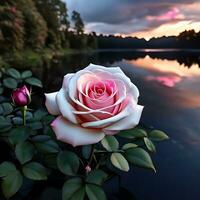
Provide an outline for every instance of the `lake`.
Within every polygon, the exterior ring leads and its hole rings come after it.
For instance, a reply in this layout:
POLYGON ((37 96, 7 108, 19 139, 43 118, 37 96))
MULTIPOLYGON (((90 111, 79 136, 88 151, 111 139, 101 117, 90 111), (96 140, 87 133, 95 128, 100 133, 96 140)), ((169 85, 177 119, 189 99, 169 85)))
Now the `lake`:
POLYGON ((45 67, 42 72, 38 69, 38 73, 44 81, 46 91, 54 91, 60 87, 63 75, 69 72, 77 71, 91 63, 104 65, 109 67, 112 66, 118 66, 130 77, 132 81, 140 89, 140 96, 139 103, 145 106, 141 120, 141 124, 150 127, 163 130, 170 136, 170 140, 161 143, 157 145, 157 154, 152 156, 158 173, 155 173, 133 167, 129 173, 121 173, 122 177, 121 181, 123 186, 134 193, 136 200, 180 200, 191 200, 200 199, 200 191, 199 187, 200 183, 200 66, 200 52, 196 51, 183 51, 179 50, 161 51, 142 50, 134 51, 112 51, 98 51, 89 53, 75 54, 69 55, 65 57, 60 61, 54 60, 51 68, 45 67))

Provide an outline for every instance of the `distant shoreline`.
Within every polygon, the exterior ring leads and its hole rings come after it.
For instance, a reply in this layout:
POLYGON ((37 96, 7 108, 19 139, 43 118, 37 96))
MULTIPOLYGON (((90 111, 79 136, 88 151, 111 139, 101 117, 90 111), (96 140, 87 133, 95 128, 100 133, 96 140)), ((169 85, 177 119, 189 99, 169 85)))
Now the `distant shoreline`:
POLYGON ((143 52, 148 52, 146 53, 151 52, 200 52, 200 48, 198 49, 189 49, 185 48, 179 49, 181 48, 177 49, 179 48, 163 48, 157 49, 151 48, 153 49, 146 48, 142 48, 134 49, 124 48, 114 49, 110 48, 112 49, 97 49, 91 50, 89 51, 96 52, 114 52, 127 51, 132 52, 130 51, 143 52))

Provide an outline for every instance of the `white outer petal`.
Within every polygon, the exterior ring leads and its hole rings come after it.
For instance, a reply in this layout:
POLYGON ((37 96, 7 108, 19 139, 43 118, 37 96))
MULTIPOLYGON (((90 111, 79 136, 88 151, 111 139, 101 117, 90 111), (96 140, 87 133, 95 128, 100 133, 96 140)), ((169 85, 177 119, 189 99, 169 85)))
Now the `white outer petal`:
POLYGON ((74 114, 73 113, 74 109, 68 101, 67 97, 65 96, 66 94, 65 90, 62 87, 56 96, 56 98, 57 104, 62 115, 64 117, 70 121, 71 122, 76 124, 78 123, 76 118, 74 114))
POLYGON ((90 129, 84 128, 80 126, 73 124, 68 121, 61 116, 60 116, 56 118, 51 125, 57 137, 57 139, 66 143, 68 143, 75 147, 75 146, 84 145, 93 144, 97 143, 104 138, 105 135, 102 130, 98 129, 90 129))
POLYGON ((124 118, 109 126, 104 129, 105 133, 109 131, 117 131, 129 129, 134 128, 139 123, 143 109, 144 107, 140 105, 137 105, 131 113, 130 115, 124 118))
POLYGON ((59 115, 60 113, 59 108, 56 101, 56 96, 58 92, 54 92, 52 93, 46 93, 45 96, 46 98, 45 105, 49 113, 53 115, 59 115))
POLYGON ((70 80, 74 75, 74 73, 69 73, 64 76, 63 81, 62 87, 67 91, 68 91, 69 82, 70 80))
POLYGON ((105 67, 103 66, 90 63, 84 70, 86 70, 90 71, 95 72, 100 70, 110 72, 112 74, 121 73, 125 75, 124 72, 119 68, 121 67, 105 67))

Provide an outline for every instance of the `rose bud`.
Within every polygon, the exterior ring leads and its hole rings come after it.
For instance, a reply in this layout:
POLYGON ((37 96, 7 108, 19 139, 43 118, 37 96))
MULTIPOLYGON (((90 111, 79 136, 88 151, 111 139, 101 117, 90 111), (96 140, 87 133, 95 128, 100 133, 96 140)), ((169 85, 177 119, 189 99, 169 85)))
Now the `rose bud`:
POLYGON ((88 164, 85 168, 86 173, 87 173, 91 172, 91 168, 88 164))
POLYGON ((14 89, 11 96, 13 103, 18 106, 24 106, 28 105, 31 101, 31 96, 30 92, 26 86, 22 86, 24 87, 14 89))

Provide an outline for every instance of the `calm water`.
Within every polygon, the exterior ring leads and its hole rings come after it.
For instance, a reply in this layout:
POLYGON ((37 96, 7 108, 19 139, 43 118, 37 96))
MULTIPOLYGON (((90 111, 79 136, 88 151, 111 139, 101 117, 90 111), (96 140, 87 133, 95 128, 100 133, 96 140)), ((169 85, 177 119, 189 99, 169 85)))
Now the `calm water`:
POLYGON ((153 156, 157 170, 157 174, 141 169, 133 168, 130 173, 122 173, 122 185, 134 193, 137 200, 180 200, 193 200, 200 199, 200 101, 200 69, 198 64, 200 63, 200 52, 169 52, 148 52, 114 51, 112 52, 97 52, 89 54, 83 54, 69 55, 60 62, 56 62, 52 63, 53 67, 43 69, 42 76, 47 86, 46 90, 53 91, 60 87, 62 78, 65 73, 76 71, 88 65, 89 63, 100 64, 107 66, 119 66, 132 80, 137 85, 140 90, 141 95, 139 103, 145 106, 144 112, 142 116, 141 123, 155 128, 163 130, 170 136, 171 140, 157 144, 157 154, 153 156))

